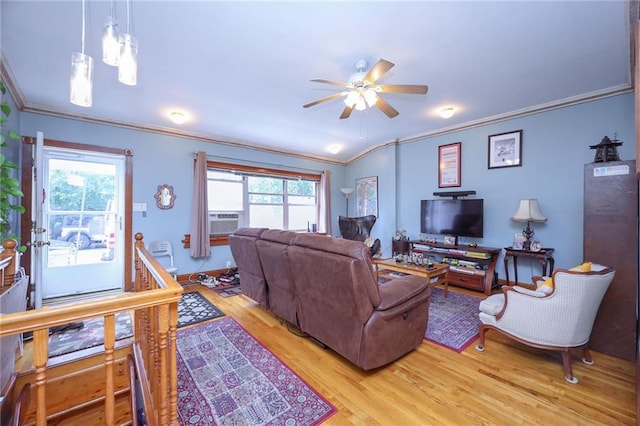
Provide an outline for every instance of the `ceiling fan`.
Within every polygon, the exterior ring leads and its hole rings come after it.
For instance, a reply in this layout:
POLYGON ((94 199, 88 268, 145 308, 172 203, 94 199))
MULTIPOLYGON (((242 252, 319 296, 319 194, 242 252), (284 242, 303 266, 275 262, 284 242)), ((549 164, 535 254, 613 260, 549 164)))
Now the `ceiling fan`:
POLYGON ((313 79, 310 81, 340 86, 346 88, 346 90, 317 100, 302 106, 306 108, 345 96, 344 103, 346 105, 339 119, 345 119, 349 117, 354 108, 358 110, 363 110, 374 105, 390 118, 395 117, 400 113, 395 109, 378 94, 383 93, 426 94, 428 90, 428 86, 424 85, 407 85, 375 84, 378 80, 396 64, 381 58, 371 69, 368 73, 364 73, 368 66, 367 60, 359 60, 355 65, 357 72, 352 75, 347 82, 341 82, 322 79, 313 79))

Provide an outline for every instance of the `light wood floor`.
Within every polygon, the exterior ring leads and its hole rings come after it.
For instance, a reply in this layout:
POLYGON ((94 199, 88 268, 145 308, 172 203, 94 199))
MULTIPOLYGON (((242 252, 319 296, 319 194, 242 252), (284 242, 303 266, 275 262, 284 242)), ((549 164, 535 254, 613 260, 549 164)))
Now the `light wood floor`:
POLYGON ((322 349, 309 339, 295 336, 271 314, 243 295, 225 298, 200 285, 185 286, 186 291, 199 290, 228 315, 232 317, 339 410, 323 424, 328 425, 507 425, 519 424, 564 425, 597 425, 636 424, 635 364, 593 351, 595 365, 587 366, 581 362, 577 352, 574 357, 574 375, 581 381, 575 386, 564 381, 561 355, 526 347, 489 330, 484 353, 476 351, 473 344, 459 354, 425 340, 416 350, 391 365, 366 373, 330 350, 322 349))
MULTIPOLYGON (((185 286, 185 291, 200 291, 229 316, 233 318, 333 405, 338 409, 323 425, 529 425, 636 425, 635 364, 593 351, 594 366, 582 364, 578 352, 573 359, 574 374, 581 382, 575 386, 564 381, 560 355, 527 347, 489 330, 484 353, 476 351, 473 344, 459 354, 425 340, 416 350, 388 366, 369 372, 364 372, 332 351, 323 349, 307 338, 298 337, 290 332, 271 314, 243 295, 223 298, 208 288, 197 284, 185 286)), ((27 352, 19 364, 31 358, 27 352)), ((477 292, 467 292, 479 296, 477 292)))

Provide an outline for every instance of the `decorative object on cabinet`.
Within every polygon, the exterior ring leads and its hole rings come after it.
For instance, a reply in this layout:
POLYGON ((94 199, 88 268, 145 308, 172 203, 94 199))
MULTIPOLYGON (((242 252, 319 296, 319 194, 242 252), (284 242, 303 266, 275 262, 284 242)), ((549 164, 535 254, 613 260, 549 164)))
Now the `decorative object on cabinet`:
POLYGON ((178 197, 174 194, 172 185, 162 184, 164 185, 158 185, 158 189, 156 194, 154 196, 156 203, 157 207, 164 210, 171 209, 174 205, 175 199, 178 197))
POLYGON ((455 245, 456 243, 456 238, 455 236, 451 236, 445 235, 447 236, 443 236, 443 243, 446 245, 455 245))
POLYGON ((526 250, 531 250, 531 238, 536 233, 531 229, 530 224, 532 222, 542 223, 547 221, 547 218, 541 212, 537 199, 520 199, 516 212, 511 218, 512 221, 517 222, 526 222, 527 224, 526 228, 522 231, 525 238, 522 249, 526 250))
POLYGON ((594 160, 595 163, 602 162, 616 161, 620 161, 620 159, 616 148, 624 143, 617 140, 617 133, 614 133, 614 139, 612 140, 607 137, 609 136, 604 136, 600 143, 595 145, 590 145, 590 149, 596 149, 596 152, 594 160))
POLYGON ((490 135, 488 139, 488 169, 497 168, 522 166, 522 159, 521 155, 522 145, 522 130, 498 134, 490 135))
POLYGON ((354 189, 352 188, 341 188, 340 191, 345 195, 346 201, 346 212, 345 216, 349 217, 348 216, 348 202, 350 194, 354 192, 354 189))
POLYGON ((356 216, 364 216, 371 215, 378 216, 378 179, 376 175, 372 177, 360 178, 356 180, 356 216))
POLYGON ((461 186, 461 142, 451 144, 438 146, 438 188, 453 187, 457 187, 461 186))

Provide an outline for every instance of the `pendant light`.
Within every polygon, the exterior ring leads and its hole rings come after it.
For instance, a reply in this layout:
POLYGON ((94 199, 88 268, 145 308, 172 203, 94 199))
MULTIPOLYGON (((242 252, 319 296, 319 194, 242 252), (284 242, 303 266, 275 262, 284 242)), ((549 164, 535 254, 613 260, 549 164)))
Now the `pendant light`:
POLYGON ((138 43, 137 38, 131 35, 130 8, 130 1, 127 0, 127 32, 119 35, 120 56, 118 66, 118 77, 119 81, 126 85, 135 86, 137 83, 137 63, 138 43))
POLYGON ((102 48, 103 50, 102 59, 105 64, 113 66, 118 66, 120 52, 120 48, 117 31, 117 24, 115 10, 114 0, 111 0, 110 11, 110 15, 105 19, 102 40, 102 48))
POLYGON ((82 0, 82 29, 81 52, 72 52, 71 59, 70 90, 70 102, 76 105, 84 107, 92 107, 92 90, 93 58, 85 53, 85 0, 82 0))

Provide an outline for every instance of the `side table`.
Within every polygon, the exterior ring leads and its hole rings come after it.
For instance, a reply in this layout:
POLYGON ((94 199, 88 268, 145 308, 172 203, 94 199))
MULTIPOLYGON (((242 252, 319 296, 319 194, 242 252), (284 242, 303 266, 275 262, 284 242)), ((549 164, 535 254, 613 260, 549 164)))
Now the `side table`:
POLYGON ((547 263, 550 267, 549 275, 553 274, 554 266, 554 259, 552 255, 554 248, 543 248, 539 251, 518 250, 510 247, 504 247, 505 255, 504 260, 505 274, 507 285, 511 285, 509 279, 509 269, 508 264, 510 259, 513 259, 515 282, 516 286, 518 283, 518 272, 517 263, 518 257, 526 257, 538 260, 542 268, 542 275, 547 277, 547 263))

